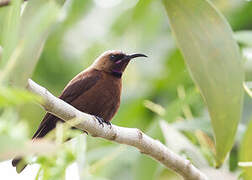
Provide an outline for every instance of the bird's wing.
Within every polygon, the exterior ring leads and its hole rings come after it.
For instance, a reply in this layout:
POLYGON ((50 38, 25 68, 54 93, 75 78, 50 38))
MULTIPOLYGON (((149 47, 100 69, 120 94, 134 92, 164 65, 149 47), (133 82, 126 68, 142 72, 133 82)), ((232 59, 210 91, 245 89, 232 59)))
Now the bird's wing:
POLYGON ((95 85, 101 77, 101 73, 98 71, 93 71, 91 72, 86 74, 80 75, 79 79, 78 76, 75 81, 72 82, 68 85, 66 87, 63 91, 59 98, 63 100, 68 103, 70 103, 72 102, 95 85))
MULTIPOLYGON (((78 75, 77 77, 66 86, 59 98, 70 104, 81 95, 86 92, 94 86, 98 81, 102 77, 100 72, 98 71, 94 71, 87 73, 78 75)), ((61 120, 60 119, 53 115, 49 113, 47 113, 44 118, 40 124, 38 129, 34 135, 33 138, 42 137, 44 136, 56 126, 57 121, 61 120)))
MULTIPOLYGON (((91 71, 87 71, 76 76, 65 88, 59 98, 70 104, 77 98, 84 93, 93 87, 98 81, 101 77, 102 77, 100 72, 95 70, 91 71)), ((47 113, 44 118, 40 124, 38 129, 34 135, 32 139, 44 137, 50 131, 55 128, 56 124, 58 121, 62 121, 61 119, 49 113, 47 113)), ((14 159, 13 158, 12 164, 13 166, 17 166, 17 165, 22 159, 22 157, 18 157, 14 159)), ((26 167, 26 164, 25 164, 17 171, 20 172, 26 167)))

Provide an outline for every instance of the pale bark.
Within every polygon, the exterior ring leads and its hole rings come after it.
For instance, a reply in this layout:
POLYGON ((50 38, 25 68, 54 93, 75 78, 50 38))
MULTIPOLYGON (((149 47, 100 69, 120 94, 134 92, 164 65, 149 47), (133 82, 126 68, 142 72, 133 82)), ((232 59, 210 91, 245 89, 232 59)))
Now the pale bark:
POLYGON ((48 91, 31 80, 29 78, 27 88, 32 92, 42 97, 44 101, 39 103, 45 108, 46 112, 47 111, 67 122, 72 119, 78 119, 78 124, 74 124, 74 126, 89 133, 91 135, 95 137, 99 137, 122 144, 125 144, 136 147, 140 152, 149 156, 158 161, 168 168, 173 170, 182 176, 185 180, 204 180, 208 179, 205 174, 204 174, 198 169, 188 160, 181 157, 175 153, 170 150, 158 140, 155 140, 145 134, 141 130, 134 128, 129 128, 121 127, 114 125, 100 125, 94 116, 81 112, 72 106, 60 99, 54 96, 48 91))

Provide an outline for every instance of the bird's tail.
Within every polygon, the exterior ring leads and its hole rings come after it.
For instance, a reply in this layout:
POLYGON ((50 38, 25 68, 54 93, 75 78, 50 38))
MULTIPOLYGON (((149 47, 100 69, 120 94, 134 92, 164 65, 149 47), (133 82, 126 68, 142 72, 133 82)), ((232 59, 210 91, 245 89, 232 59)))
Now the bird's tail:
MULTIPOLYGON (((53 129, 56 127, 56 122, 61 120, 55 116, 54 116, 51 114, 47 113, 40 125, 38 129, 35 133, 33 137, 32 136, 33 141, 35 139, 41 138, 43 137, 53 129)), ((19 173, 21 173, 27 165, 27 164, 23 159, 23 157, 16 157, 12 160, 12 164, 15 168, 16 166, 16 171, 19 173)))
POLYGON ((12 166, 15 167, 16 167, 16 169, 17 173, 21 173, 23 170, 27 165, 21 157, 19 157, 12 160, 12 166))

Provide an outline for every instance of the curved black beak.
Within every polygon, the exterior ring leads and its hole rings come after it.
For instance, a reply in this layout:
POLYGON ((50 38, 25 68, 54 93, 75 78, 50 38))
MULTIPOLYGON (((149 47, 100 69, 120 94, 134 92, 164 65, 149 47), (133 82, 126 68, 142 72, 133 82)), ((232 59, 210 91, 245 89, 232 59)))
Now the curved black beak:
POLYGON ((129 55, 129 59, 131 59, 139 57, 149 57, 143 54, 131 54, 133 55, 129 55))
POLYGON ((133 54, 131 55, 126 55, 123 59, 116 62, 116 64, 118 64, 122 62, 123 61, 128 61, 135 58, 140 57, 149 57, 143 54, 133 54))

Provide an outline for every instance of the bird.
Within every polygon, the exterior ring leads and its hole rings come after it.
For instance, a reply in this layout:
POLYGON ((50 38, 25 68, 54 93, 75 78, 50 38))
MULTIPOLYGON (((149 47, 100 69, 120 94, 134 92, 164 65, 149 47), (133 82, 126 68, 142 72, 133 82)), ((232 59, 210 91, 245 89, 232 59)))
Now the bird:
MULTIPOLYGON (((135 58, 140 57, 148 57, 144 54, 139 54, 139 53, 128 55, 123 52, 119 50, 109 50, 100 55, 90 66, 78 74, 66 85, 61 94, 59 98, 66 102, 70 104, 79 110, 86 113, 93 115, 100 124, 107 123, 105 124, 111 125, 110 122, 118 110, 120 103, 121 92, 122 86, 122 75, 130 61, 135 58)), ((46 113, 37 130, 31 139, 35 140, 43 137, 56 127, 57 122, 64 122, 63 120, 52 114, 46 113)), ((22 170, 28 165, 24 163, 19 163, 22 159, 22 157, 17 157, 12 160, 12 164, 16 169, 19 174, 22 170)))

